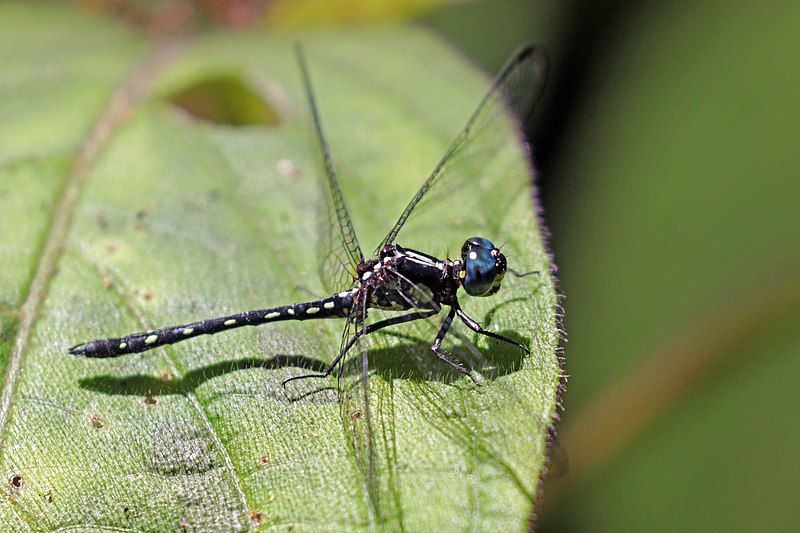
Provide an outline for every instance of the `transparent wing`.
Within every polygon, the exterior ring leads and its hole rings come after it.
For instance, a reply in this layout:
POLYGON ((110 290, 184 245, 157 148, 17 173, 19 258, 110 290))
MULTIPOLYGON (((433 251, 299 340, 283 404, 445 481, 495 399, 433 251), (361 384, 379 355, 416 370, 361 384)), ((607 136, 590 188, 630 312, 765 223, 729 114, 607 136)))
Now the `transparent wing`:
MULTIPOLYGON (((519 150, 520 127, 517 120, 525 120, 542 91, 546 74, 546 56, 541 50, 526 46, 516 54, 503 69, 488 92, 428 179, 422 185, 378 248, 376 254, 385 244, 396 241, 402 229, 402 244, 421 249, 430 248, 430 242, 416 242, 407 235, 414 235, 418 239, 440 234, 443 226, 458 227, 461 240, 473 234, 484 235, 497 229, 501 220, 492 220, 491 215, 498 212, 497 206, 509 205, 531 182, 532 171, 528 163, 520 164, 520 159, 528 156, 519 150)), ((461 242, 451 242, 448 246, 460 246, 461 242)))
POLYGON ((335 292, 352 285, 356 277, 356 267, 364 258, 343 197, 326 139, 324 135, 310 78, 302 49, 298 43, 295 48, 296 57, 299 64, 319 146, 321 151, 324 174, 323 186, 326 205, 321 223, 319 254, 319 262, 320 276, 327 292, 335 292))
POLYGON ((376 417, 371 406, 372 397, 369 370, 369 342, 366 334, 367 308, 365 304, 351 312, 352 322, 358 329, 355 342, 350 351, 348 359, 340 367, 338 377, 341 417, 358 470, 362 494, 369 510, 370 522, 377 522, 383 514, 382 503, 385 499, 380 495, 383 484, 379 482, 379 473, 382 468, 381 453, 376 447, 376 436, 375 425, 380 423, 383 417, 376 417))
MULTIPOLYGON (((531 400, 537 393, 534 387, 530 387, 519 372, 525 365, 538 364, 524 355, 520 349, 473 333, 458 320, 452 324, 442 347, 447 356, 473 371, 481 386, 477 386, 459 372, 436 357, 430 348, 448 311, 446 305, 437 316, 369 334, 373 389, 380 392, 383 382, 392 393, 379 396, 373 392, 373 398, 389 397, 395 399, 395 404, 386 405, 382 402, 374 408, 378 458, 387 455, 386 467, 380 471, 393 475, 392 465, 403 465, 397 475, 418 478, 459 475, 457 464, 461 461, 451 459, 452 450, 457 449, 456 455, 463 458, 463 465, 479 465, 499 477, 512 477, 524 465, 509 463, 515 449, 540 445, 528 439, 519 439, 519 432, 494 430, 508 424, 498 418, 505 415, 508 405, 535 405, 531 400), (430 460, 421 459, 412 452, 395 451, 382 443, 401 440, 410 442, 434 440, 441 443, 441 449, 450 451, 430 460), (414 423, 399 423, 394 434, 395 426, 391 421, 398 411, 414 423)), ((498 305, 488 302, 487 312, 470 313, 487 328, 506 320, 511 305, 494 308, 498 305)), ((405 295, 414 301, 424 301, 426 292, 414 287, 405 295)), ((521 340, 525 339, 505 329, 493 329, 521 340)), ((542 427, 549 426, 549 419, 541 418, 542 427)))
MULTIPOLYGON (((516 371, 523 365, 523 355, 520 349, 474 335, 461 322, 453 323, 443 346, 448 356, 474 371, 486 386, 478 387, 460 373, 436 357, 430 348, 448 311, 444 307, 438 315, 392 326, 361 336, 351 350, 339 376, 340 409, 348 445, 352 450, 359 475, 362 493, 374 523, 388 523, 402 511, 396 492, 406 476, 438 475, 436 459, 421 458, 414 453, 415 442, 430 442, 432 433, 442 435, 465 453, 477 455, 477 463, 488 463, 506 469, 505 456, 509 446, 532 445, 507 432, 476 433, 476 428, 493 428, 493 420, 509 401, 525 405, 531 402, 523 396, 537 393, 528 387, 488 386, 494 379, 514 380, 516 371)), ((398 276, 393 285, 399 288, 401 279, 407 292, 403 293, 409 301, 426 303, 429 309, 436 309, 436 304, 427 299, 426 292, 398 276)), ((368 323, 372 324, 408 312, 370 309, 368 323)), ((497 316, 503 315, 507 308, 503 307, 491 311, 497 316)), ((441 475, 454 474, 442 464, 441 475)), ((481 314, 481 321, 486 325, 486 316, 481 314)), ((359 315, 365 317, 365 309, 359 315)))

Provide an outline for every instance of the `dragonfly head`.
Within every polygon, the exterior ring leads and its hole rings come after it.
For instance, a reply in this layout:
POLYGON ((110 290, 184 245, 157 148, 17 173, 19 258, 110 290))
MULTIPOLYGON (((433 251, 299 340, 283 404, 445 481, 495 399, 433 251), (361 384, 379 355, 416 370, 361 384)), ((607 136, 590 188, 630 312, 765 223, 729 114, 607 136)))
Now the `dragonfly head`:
POLYGON ((464 242, 461 251, 461 258, 464 266, 459 273, 461 283, 467 293, 472 296, 490 296, 497 293, 507 269, 506 258, 492 242, 485 238, 479 237, 471 237, 464 242))

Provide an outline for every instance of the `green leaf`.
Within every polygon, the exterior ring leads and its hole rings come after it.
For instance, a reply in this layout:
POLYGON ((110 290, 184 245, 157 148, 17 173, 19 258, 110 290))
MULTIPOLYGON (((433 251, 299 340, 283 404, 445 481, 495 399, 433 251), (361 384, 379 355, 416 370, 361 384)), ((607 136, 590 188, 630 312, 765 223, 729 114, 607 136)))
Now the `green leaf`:
MULTIPOLYGON (((414 361, 396 361, 403 338, 383 336, 383 347, 371 354, 370 412, 348 412, 337 402, 336 381, 304 384, 312 392, 298 400, 288 396, 279 384, 301 364, 330 362, 338 347, 342 325, 338 320, 283 323, 204 338, 139 355, 101 361, 70 357, 66 347, 81 341, 305 299, 321 290, 316 268, 318 160, 298 73, 291 52, 292 37, 257 33, 197 35, 191 41, 149 44, 116 24, 48 7, 5 4, 0 9, 4 31, 2 101, 7 112, 0 123, 0 168, 3 264, 0 287, 3 302, 5 379, 0 400, 0 460, 8 483, 0 507, 0 521, 6 529, 113 528, 129 530, 254 529, 259 525, 311 529, 523 529, 531 513, 562 373, 557 362, 556 298, 527 183, 513 205, 493 205, 514 267, 543 271, 523 292, 512 288, 465 308, 479 319, 508 330, 530 345, 533 354, 525 359, 494 344, 475 340, 498 371, 479 389, 463 378, 414 374, 414 361), (204 98, 215 96, 207 81, 226 83, 220 98, 245 95, 248 105, 234 108, 236 120, 202 120, 175 105, 199 87, 204 98), (375 445, 364 451, 352 431, 370 421, 375 445)), ((326 127, 361 242, 368 250, 378 243, 479 100, 489 83, 449 49, 423 30, 399 27, 303 36, 326 127)), ((451 249, 466 237, 449 220, 432 239, 451 249)), ((418 350, 420 359, 432 357, 423 343, 418 350)))

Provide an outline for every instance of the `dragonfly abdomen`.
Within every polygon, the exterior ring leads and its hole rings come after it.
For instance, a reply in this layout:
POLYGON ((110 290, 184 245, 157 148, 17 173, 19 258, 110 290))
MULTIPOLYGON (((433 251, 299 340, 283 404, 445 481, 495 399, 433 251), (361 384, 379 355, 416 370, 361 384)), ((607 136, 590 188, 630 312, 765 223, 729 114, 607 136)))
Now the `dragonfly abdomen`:
POLYGON ((227 316, 138 333, 119 338, 99 339, 75 346, 69 350, 72 355, 94 358, 106 358, 142 352, 161 346, 175 343, 202 335, 210 335, 245 326, 257 326, 267 323, 288 320, 300 320, 348 316, 356 291, 345 291, 324 299, 265 309, 248 311, 227 316))

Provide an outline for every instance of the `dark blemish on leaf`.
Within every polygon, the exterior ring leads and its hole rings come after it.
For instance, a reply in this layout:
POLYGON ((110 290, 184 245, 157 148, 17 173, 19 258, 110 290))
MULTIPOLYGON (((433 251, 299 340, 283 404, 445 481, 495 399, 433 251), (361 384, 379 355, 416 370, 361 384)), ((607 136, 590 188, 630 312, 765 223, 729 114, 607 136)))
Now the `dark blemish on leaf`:
POLYGON ((350 414, 350 419, 355 421, 356 420, 360 419, 362 415, 360 411, 357 410, 350 414))
POLYGON ((107 276, 103 276, 103 281, 102 279, 104 289, 106 290, 110 290, 113 286, 113 280, 111 277, 107 276))
POLYGON ((109 244, 106 249, 108 255, 110 255, 114 254, 117 250, 117 249, 116 245, 112 244, 109 244))
POLYGON ((197 81, 167 96, 168 100, 190 117, 212 123, 233 126, 257 125, 264 126, 277 126, 280 121, 277 113, 261 94, 259 94, 240 72, 222 72, 197 81))
POLYGON ((152 300, 153 296, 152 292, 148 290, 149 291, 145 291, 142 296, 144 300, 149 302, 150 301, 152 300))
POLYGON ((8 485, 11 490, 15 492, 21 492, 24 488, 24 479, 22 475, 18 474, 13 474, 8 481, 8 485))
POLYGON ((264 467, 268 466, 270 462, 269 457, 269 456, 265 454, 260 457, 258 461, 258 465, 263 468, 264 467))
POLYGON ((264 521, 264 517, 262 511, 257 509, 249 510, 249 516, 251 520, 252 520, 256 527, 260 526, 264 521))
POLYGON ((102 230, 106 230, 108 227, 108 222, 104 213, 99 213, 97 216, 97 220, 99 228, 102 230))
POLYGON ((127 515, 129 513, 129 509, 127 506, 123 508, 123 514, 127 515))
POLYGON ((149 408, 151 408, 155 407, 158 403, 158 398, 155 396, 151 394, 146 394, 143 399, 143 403, 149 408))
POLYGON ((165 372, 159 375, 159 376, 161 380, 167 382, 172 381, 175 377, 172 373, 168 372, 165 372))
POLYGON ((144 221, 145 218, 148 212, 144 209, 140 209, 136 214, 135 216, 137 221, 144 221))
POLYGON ((49 503, 50 503, 54 500, 54 496, 52 490, 53 489, 48 489, 44 495, 45 500, 49 503))
POLYGON ((104 428, 107 424, 106 423, 99 414, 96 414, 91 417, 91 425, 95 430, 99 430, 104 428))
POLYGON ((180 521, 178 525, 180 531, 184 532, 188 531, 188 528, 186 523, 182 521, 180 521))

